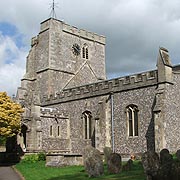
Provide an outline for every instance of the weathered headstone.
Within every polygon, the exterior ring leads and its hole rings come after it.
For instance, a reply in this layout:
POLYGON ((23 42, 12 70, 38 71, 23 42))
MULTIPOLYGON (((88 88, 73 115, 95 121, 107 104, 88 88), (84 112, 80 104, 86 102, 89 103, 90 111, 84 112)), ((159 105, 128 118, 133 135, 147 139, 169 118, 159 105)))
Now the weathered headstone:
POLYGON ((180 178, 180 150, 177 150, 176 155, 177 159, 173 164, 172 166, 173 180, 179 180, 180 178))
MULTIPOLYGON (((154 164, 152 160, 148 162, 148 159, 153 159, 149 152, 144 153, 143 158, 142 156, 142 161, 144 169, 147 175, 147 180, 180 180, 180 161, 178 160, 173 160, 173 158, 171 154, 170 154, 168 149, 164 149, 160 151, 159 168, 155 168, 153 171, 154 164), (146 164, 150 163, 149 164, 149 165, 146 164)), ((178 152, 179 153, 180 153, 179 151, 177 151, 176 156, 179 156, 178 152)))
POLYGON ((100 153, 101 152, 91 146, 86 146, 83 154, 83 157, 85 169, 89 176, 90 177, 97 177, 103 175, 104 171, 103 163, 102 158, 100 153))
POLYGON ((111 153, 108 159, 108 164, 107 162, 108 168, 108 172, 112 174, 117 174, 121 172, 121 168, 122 164, 121 162, 121 158, 120 154, 115 153, 111 153))
POLYGON ((161 165, 163 165, 167 163, 168 163, 169 160, 173 161, 172 160, 172 156, 173 155, 169 154, 169 150, 167 149, 162 149, 160 152, 160 161, 161 165))
POLYGON ((177 159, 180 160, 180 150, 177 150, 176 155, 177 159))
POLYGON ((147 180, 153 180, 157 179, 158 171, 160 166, 159 157, 157 153, 153 151, 149 151, 145 152, 142 156, 142 162, 144 170, 146 174, 147 180))
POLYGON ((174 162, 173 163, 171 169, 171 176, 172 174, 171 180, 179 180, 180 178, 180 163, 176 161, 174 162))
POLYGON ((173 159, 172 155, 170 154, 168 149, 162 149, 160 152, 160 166, 159 175, 159 179, 168 180, 170 180, 172 177, 174 172, 172 171, 173 159))
POLYGON ((112 152, 112 149, 110 147, 106 147, 103 149, 105 162, 107 164, 109 157, 112 152))
POLYGON ((125 171, 130 171, 132 169, 133 161, 134 160, 130 159, 125 163, 127 164, 124 164, 122 169, 125 171))

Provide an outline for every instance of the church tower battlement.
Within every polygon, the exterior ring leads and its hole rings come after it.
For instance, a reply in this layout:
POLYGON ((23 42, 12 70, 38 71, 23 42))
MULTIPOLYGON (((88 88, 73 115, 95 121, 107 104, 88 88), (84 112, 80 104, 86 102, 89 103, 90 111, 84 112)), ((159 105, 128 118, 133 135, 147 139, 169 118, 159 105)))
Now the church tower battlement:
POLYGON ((47 29, 53 28, 54 24, 51 23, 55 21, 57 22, 56 27, 62 29, 62 31, 75 35, 82 38, 88 39, 92 41, 98 42, 105 45, 105 37, 103 35, 99 35, 96 33, 90 32, 86 30, 82 29, 78 29, 77 27, 69 25, 62 21, 55 19, 51 18, 47 20, 46 20, 41 23, 40 32, 41 34, 44 31, 49 30, 47 29))

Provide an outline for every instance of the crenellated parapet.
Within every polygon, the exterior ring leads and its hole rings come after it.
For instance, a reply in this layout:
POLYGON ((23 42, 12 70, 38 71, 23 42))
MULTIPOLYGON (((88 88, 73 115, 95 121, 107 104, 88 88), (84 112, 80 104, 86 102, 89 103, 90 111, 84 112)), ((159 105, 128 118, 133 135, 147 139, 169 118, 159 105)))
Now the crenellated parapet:
POLYGON ((73 26, 71 26, 67 24, 64 23, 63 26, 63 31, 69 33, 70 33, 79 37, 80 37, 91 40, 97 42, 102 43, 100 44, 105 44, 105 37, 101 35, 99 35, 95 33, 90 32, 83 29, 79 29, 73 26))
POLYGON ((60 111, 56 108, 41 108, 40 111, 40 116, 42 117, 53 118, 68 119, 68 115, 67 112, 64 112, 60 111))
POLYGON ((55 95, 46 96, 41 97, 41 102, 42 106, 46 106, 47 105, 60 103, 64 102, 77 100, 87 98, 99 96, 106 95, 113 92, 113 93, 130 90, 150 86, 157 85, 158 81, 157 76, 157 71, 156 70, 138 74, 112 79, 91 84, 89 84, 82 86, 62 90, 62 91, 55 94, 55 95))
MULTIPOLYGON (((86 30, 82 29, 78 29, 77 27, 69 25, 62 21, 55 19, 51 18, 41 23, 41 32, 43 32, 51 28, 52 27, 56 27, 62 29, 63 32, 64 30, 64 32, 72 34, 79 37, 87 39, 93 41, 98 42, 102 44, 105 44, 105 37, 101 35, 95 34, 97 33, 90 32, 86 30)), ((33 40, 35 40, 34 38, 33 40)))

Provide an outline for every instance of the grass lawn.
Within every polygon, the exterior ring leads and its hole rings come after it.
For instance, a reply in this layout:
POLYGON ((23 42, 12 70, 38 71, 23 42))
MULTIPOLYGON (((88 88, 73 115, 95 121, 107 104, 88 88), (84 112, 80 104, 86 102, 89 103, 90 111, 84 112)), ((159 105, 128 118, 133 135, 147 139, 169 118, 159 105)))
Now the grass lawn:
MULTIPOLYGON (((45 167, 45 162, 41 161, 33 163, 25 162, 21 161, 23 162, 21 162, 15 166, 21 173, 25 178, 27 180, 82 180, 89 179, 87 174, 85 171, 83 166, 63 167, 64 168, 45 167)), ((105 175, 102 176, 97 178, 89 178, 95 180, 101 179, 99 180, 145 180, 145 177, 142 166, 140 162, 134 162, 133 167, 131 171, 126 171, 119 173, 121 174, 112 175, 108 174, 106 170, 107 169, 105 166, 105 175)))

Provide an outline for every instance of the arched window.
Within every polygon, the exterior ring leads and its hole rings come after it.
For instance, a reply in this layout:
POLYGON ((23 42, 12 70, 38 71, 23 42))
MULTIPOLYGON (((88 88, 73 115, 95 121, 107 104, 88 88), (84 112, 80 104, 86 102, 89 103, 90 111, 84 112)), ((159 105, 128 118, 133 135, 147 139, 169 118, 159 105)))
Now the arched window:
POLYGON ((82 56, 84 59, 88 59, 89 57, 88 51, 88 47, 87 44, 84 44, 83 48, 82 49, 82 56))
POLYGON ((84 138, 87 139, 91 139, 92 131, 92 117, 91 112, 87 111, 86 110, 83 114, 83 130, 84 138))
POLYGON ((138 113, 139 111, 137 106, 135 105, 129 105, 128 107, 127 105, 126 112, 127 116, 128 132, 128 136, 138 136, 138 128, 139 124, 138 119, 138 113))

